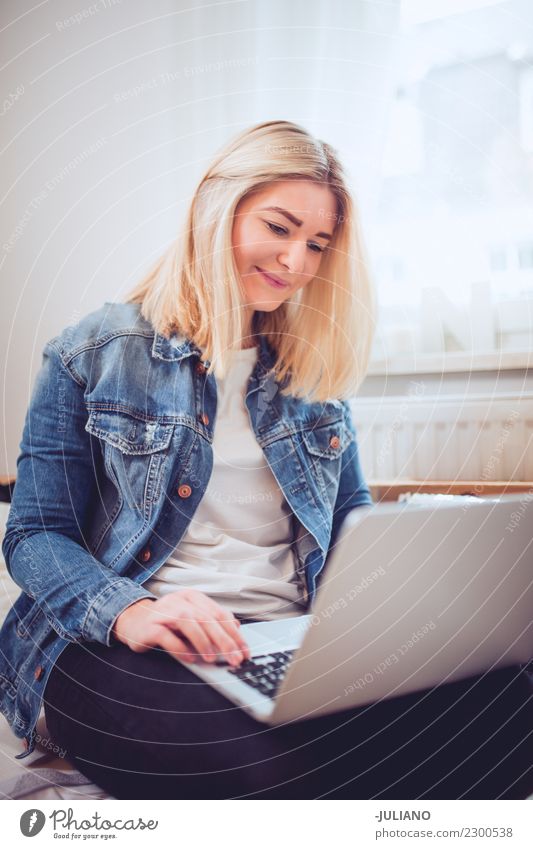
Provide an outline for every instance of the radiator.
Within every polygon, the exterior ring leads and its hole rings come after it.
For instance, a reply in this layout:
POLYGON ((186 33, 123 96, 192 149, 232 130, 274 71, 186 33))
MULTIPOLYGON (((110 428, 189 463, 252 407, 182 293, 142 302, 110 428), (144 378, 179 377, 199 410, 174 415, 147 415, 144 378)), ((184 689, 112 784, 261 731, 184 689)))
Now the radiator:
POLYGON ((533 433, 533 396, 501 395, 479 395, 461 396, 441 395, 425 396, 423 383, 414 383, 409 395, 383 398, 356 398, 351 404, 353 420, 356 427, 363 474, 370 480, 414 479, 423 480, 533 481, 533 452, 530 445, 533 433))

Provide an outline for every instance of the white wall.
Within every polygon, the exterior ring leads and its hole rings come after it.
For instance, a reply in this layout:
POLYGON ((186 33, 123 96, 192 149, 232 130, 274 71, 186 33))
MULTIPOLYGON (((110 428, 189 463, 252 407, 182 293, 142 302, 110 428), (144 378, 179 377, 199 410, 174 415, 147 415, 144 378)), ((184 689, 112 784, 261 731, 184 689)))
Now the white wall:
POLYGON ((121 299, 156 255, 169 243, 198 178, 217 147, 234 133, 257 121, 279 118, 297 121, 337 148, 353 173, 355 189, 369 219, 380 178, 382 145, 399 46, 397 33, 398 2, 298 0, 289 4, 280 0, 201 4, 155 0, 102 0, 84 5, 63 0, 41 4, 4 0, 0 10, 0 46, 3 58, 2 165, 5 180, 0 211, 2 225, 0 351, 2 371, 0 474, 14 474, 24 416, 44 341, 106 300, 121 299))

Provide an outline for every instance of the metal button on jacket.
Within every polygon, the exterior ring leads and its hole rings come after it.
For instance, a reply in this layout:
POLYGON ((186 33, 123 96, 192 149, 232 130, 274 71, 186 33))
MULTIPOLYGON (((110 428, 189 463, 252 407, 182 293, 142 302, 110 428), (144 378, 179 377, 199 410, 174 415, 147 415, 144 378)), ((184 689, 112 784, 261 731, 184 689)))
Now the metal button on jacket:
POLYGON ((330 447, 334 449, 338 448, 340 444, 340 440, 338 436, 332 436, 330 440, 330 447))
POLYGON ((183 498, 187 498, 191 495, 192 491, 191 487, 187 484, 183 484, 178 487, 178 495, 183 498))
POLYGON ((145 548, 141 553, 141 559, 143 562, 147 562, 150 560, 151 556, 151 552, 149 548, 145 548))
POLYGON ((203 413, 199 415, 199 419, 203 424, 207 426, 209 423, 209 418, 207 414, 203 413))

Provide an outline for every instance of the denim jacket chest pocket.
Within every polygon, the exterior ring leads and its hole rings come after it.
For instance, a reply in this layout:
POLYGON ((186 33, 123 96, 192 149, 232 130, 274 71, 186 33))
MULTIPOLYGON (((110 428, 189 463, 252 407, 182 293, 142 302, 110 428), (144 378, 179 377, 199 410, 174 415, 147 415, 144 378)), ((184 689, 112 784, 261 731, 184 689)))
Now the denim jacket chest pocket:
POLYGON ((352 436, 343 418, 338 418, 337 420, 317 424, 301 432, 301 437, 304 456, 308 465, 308 469, 313 479, 317 483, 322 497, 333 507, 336 499, 340 475, 341 459, 343 453, 350 443, 352 436))
POLYGON ((145 418, 132 411, 99 408, 90 410, 85 429, 99 440, 107 474, 116 488, 117 503, 113 513, 117 514, 124 500, 129 507, 142 514, 148 521, 153 506, 160 496, 160 485, 163 467, 168 455, 174 432, 175 424, 151 418, 145 418))
POLYGON ((308 521, 330 524, 339 485, 342 454, 351 442, 352 436, 343 418, 337 414, 326 419, 322 416, 314 420, 295 422, 289 427, 285 423, 282 428, 277 428, 264 437, 264 449, 272 469, 282 483, 287 497, 308 521))

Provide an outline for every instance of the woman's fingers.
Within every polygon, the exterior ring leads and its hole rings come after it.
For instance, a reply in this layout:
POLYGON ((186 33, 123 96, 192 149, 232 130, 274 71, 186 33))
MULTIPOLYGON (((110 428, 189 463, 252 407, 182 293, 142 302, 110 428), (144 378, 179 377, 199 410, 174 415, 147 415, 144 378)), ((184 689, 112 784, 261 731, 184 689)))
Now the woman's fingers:
POLYGON ((236 642, 246 659, 250 657, 250 649, 245 639, 240 632, 240 623, 231 612, 219 607, 215 615, 218 622, 229 634, 236 642))
MULTIPOLYGON (((250 651, 245 639, 240 633, 240 624, 232 612, 218 604, 206 594, 196 590, 189 590, 188 595, 189 602, 200 610, 205 611, 205 616, 198 614, 198 620, 208 633, 211 640, 217 647, 218 651, 225 656, 229 651, 238 663, 244 658, 250 658, 250 651), (221 634, 220 627, 227 633, 230 641, 221 634), (211 626, 218 624, 219 628, 211 626)), ((217 659, 213 656, 212 660, 217 659)))
POLYGON ((116 638, 127 644, 132 651, 140 653, 158 645, 169 651, 175 658, 195 663, 201 659, 211 663, 220 656, 235 666, 251 655, 249 649, 240 631, 238 622, 231 611, 226 610, 199 591, 183 590, 154 601, 150 605, 138 603, 131 605, 117 618, 116 638))
POLYGON ((193 651, 192 662, 202 659, 208 662, 214 662, 219 655, 234 665, 238 665, 244 658, 250 658, 250 650, 240 632, 240 624, 232 612, 219 605, 208 596, 200 591, 187 589, 168 595, 165 600, 160 621, 171 631, 182 635, 190 643, 189 654, 193 651))
POLYGON ((221 623, 214 619, 210 621, 205 620, 202 624, 212 643, 217 646, 219 651, 228 662, 238 665, 245 657, 247 648, 239 633, 238 628, 230 623, 221 623))
POLYGON ((189 645, 168 628, 165 627, 158 636, 157 645, 164 649, 173 657, 179 661, 184 661, 189 663, 193 663, 198 660, 196 653, 192 652, 189 645))
POLYGON ((150 628, 143 635, 142 640, 130 638, 128 642, 128 647, 133 651, 137 653, 143 653, 157 646, 164 648, 175 657, 192 663, 198 659, 196 654, 192 652, 190 647, 185 640, 179 637, 168 627, 163 624, 159 624, 150 628))
POLYGON ((212 614, 195 608, 191 603, 183 606, 178 615, 166 621, 166 626, 182 635, 188 640, 193 652, 191 662, 197 662, 202 659, 209 663, 216 660, 220 653, 229 660, 234 659, 238 664, 242 659, 242 654, 236 642, 219 626, 211 629, 212 614))
POLYGON ((244 649, 241 645, 243 641, 238 631, 238 627, 227 620, 222 623, 210 612, 191 608, 186 615, 182 612, 172 625, 187 638, 197 652, 196 661, 202 659, 208 662, 214 662, 220 654, 229 662, 238 665, 244 657, 244 649))
POLYGON ((203 615, 191 610, 188 614, 182 615, 174 622, 174 627, 178 629, 180 633, 184 635, 195 650, 194 662, 202 659, 208 662, 214 660, 219 649, 217 642, 211 642, 210 637, 204 626, 203 615), (196 620, 199 615, 200 621, 196 620))

